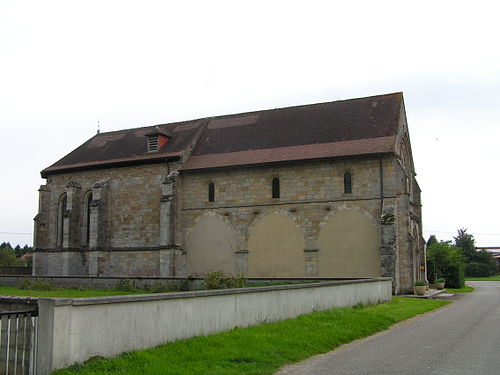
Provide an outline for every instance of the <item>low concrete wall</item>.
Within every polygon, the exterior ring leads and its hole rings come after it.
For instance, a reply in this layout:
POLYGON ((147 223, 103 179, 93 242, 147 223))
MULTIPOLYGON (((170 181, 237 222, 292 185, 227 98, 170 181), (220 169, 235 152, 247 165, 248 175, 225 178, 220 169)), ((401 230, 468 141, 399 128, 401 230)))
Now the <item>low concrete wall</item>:
POLYGON ((0 275, 31 275, 32 273, 32 268, 30 267, 0 267, 0 275))
POLYGON ((372 304, 391 300, 391 278, 374 279, 324 282, 320 283, 207 291, 75 299, 39 298, 38 370, 40 375, 50 374, 51 370, 62 368, 98 355, 108 357, 127 351, 148 348, 179 339, 210 334, 238 327, 245 327, 265 322, 272 322, 291 318, 317 310, 354 305, 359 303, 372 304))
POLYGON ((38 311, 38 299, 31 297, 8 297, 0 296, 0 312, 4 312, 27 311, 38 311))

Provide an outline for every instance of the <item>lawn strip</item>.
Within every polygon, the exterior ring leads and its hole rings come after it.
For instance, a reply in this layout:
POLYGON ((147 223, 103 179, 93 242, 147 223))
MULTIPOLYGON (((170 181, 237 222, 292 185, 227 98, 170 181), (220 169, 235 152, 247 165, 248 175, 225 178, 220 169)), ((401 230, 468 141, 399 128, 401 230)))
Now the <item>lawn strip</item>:
POLYGON ((484 277, 468 277, 467 276, 466 281, 500 281, 500 275, 494 275, 496 276, 484 277))
POLYGON ((446 290, 450 293, 466 293, 473 292, 474 290, 474 288, 466 285, 462 288, 457 288, 459 289, 453 288, 446 288, 446 290))
POLYGON ((313 355, 323 353, 334 349, 341 345, 386 329, 397 322, 434 309, 450 302, 439 300, 425 300, 395 297, 391 302, 373 306, 333 309, 300 316, 294 319, 245 328, 239 328, 213 335, 182 340, 150 349, 122 354, 114 358, 94 360, 56 372, 57 375, 124 374, 131 375, 140 374, 195 375, 272 374, 285 364, 297 362, 313 355))
POLYGON ((53 287, 52 289, 46 290, 23 289, 14 287, 0 286, 0 296, 13 296, 36 297, 59 298, 83 298, 107 296, 138 294, 144 294, 149 293, 144 291, 123 291, 111 289, 70 289, 53 287))

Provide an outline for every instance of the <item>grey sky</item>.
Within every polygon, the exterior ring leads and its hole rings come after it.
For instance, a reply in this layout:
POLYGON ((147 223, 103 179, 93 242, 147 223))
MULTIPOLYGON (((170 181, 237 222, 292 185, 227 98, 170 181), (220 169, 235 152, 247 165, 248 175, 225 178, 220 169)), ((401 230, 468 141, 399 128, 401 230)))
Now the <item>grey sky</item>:
POLYGON ((441 239, 450 239, 458 227, 467 227, 481 246, 500 246, 500 228, 497 220, 500 204, 496 194, 500 181, 497 165, 500 161, 500 62, 498 10, 494 2, 426 1, 411 2, 393 1, 261 1, 44 1, 0 0, 0 169, 2 180, 0 187, 0 242, 31 244, 32 220, 37 211, 37 189, 43 182, 38 172, 56 161, 96 133, 98 117, 104 131, 255 110, 328 101, 403 91, 418 181, 422 189, 424 236, 434 233, 441 239))

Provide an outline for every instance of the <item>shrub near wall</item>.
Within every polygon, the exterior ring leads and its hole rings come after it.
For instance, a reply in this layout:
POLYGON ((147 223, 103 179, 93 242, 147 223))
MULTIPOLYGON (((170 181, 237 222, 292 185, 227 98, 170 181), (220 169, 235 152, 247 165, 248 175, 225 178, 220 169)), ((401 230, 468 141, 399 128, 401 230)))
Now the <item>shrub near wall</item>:
POLYGON ((430 245, 427 250, 427 266, 429 277, 429 281, 433 282, 437 278, 444 278, 446 281, 446 286, 452 288, 462 288, 465 284, 465 268, 464 257, 460 249, 452 245, 448 242, 439 242, 430 245))
POLYGON ((487 277, 491 275, 491 271, 489 265, 484 263, 476 262, 472 262, 466 265, 465 273, 467 277, 487 277))

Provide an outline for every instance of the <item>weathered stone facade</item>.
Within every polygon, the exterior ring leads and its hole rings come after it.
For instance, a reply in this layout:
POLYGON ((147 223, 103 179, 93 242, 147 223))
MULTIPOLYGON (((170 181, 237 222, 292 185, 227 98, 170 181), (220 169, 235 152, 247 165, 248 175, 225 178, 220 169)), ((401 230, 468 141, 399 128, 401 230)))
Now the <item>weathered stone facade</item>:
POLYGON ((421 225, 420 191, 416 182, 403 107, 393 152, 383 152, 361 155, 231 166, 227 168, 185 168, 184 164, 196 143, 192 141, 179 157, 129 164, 69 168, 47 174, 47 184, 40 188, 39 212, 35 219, 35 238, 34 275, 141 276, 199 276, 218 269, 229 274, 245 273, 251 277, 358 277, 393 276, 395 293, 411 290, 414 280, 425 278, 425 259, 421 225), (273 179, 279 183, 279 197, 273 197, 273 179), (213 184, 215 194, 209 199, 208 184, 213 184))

